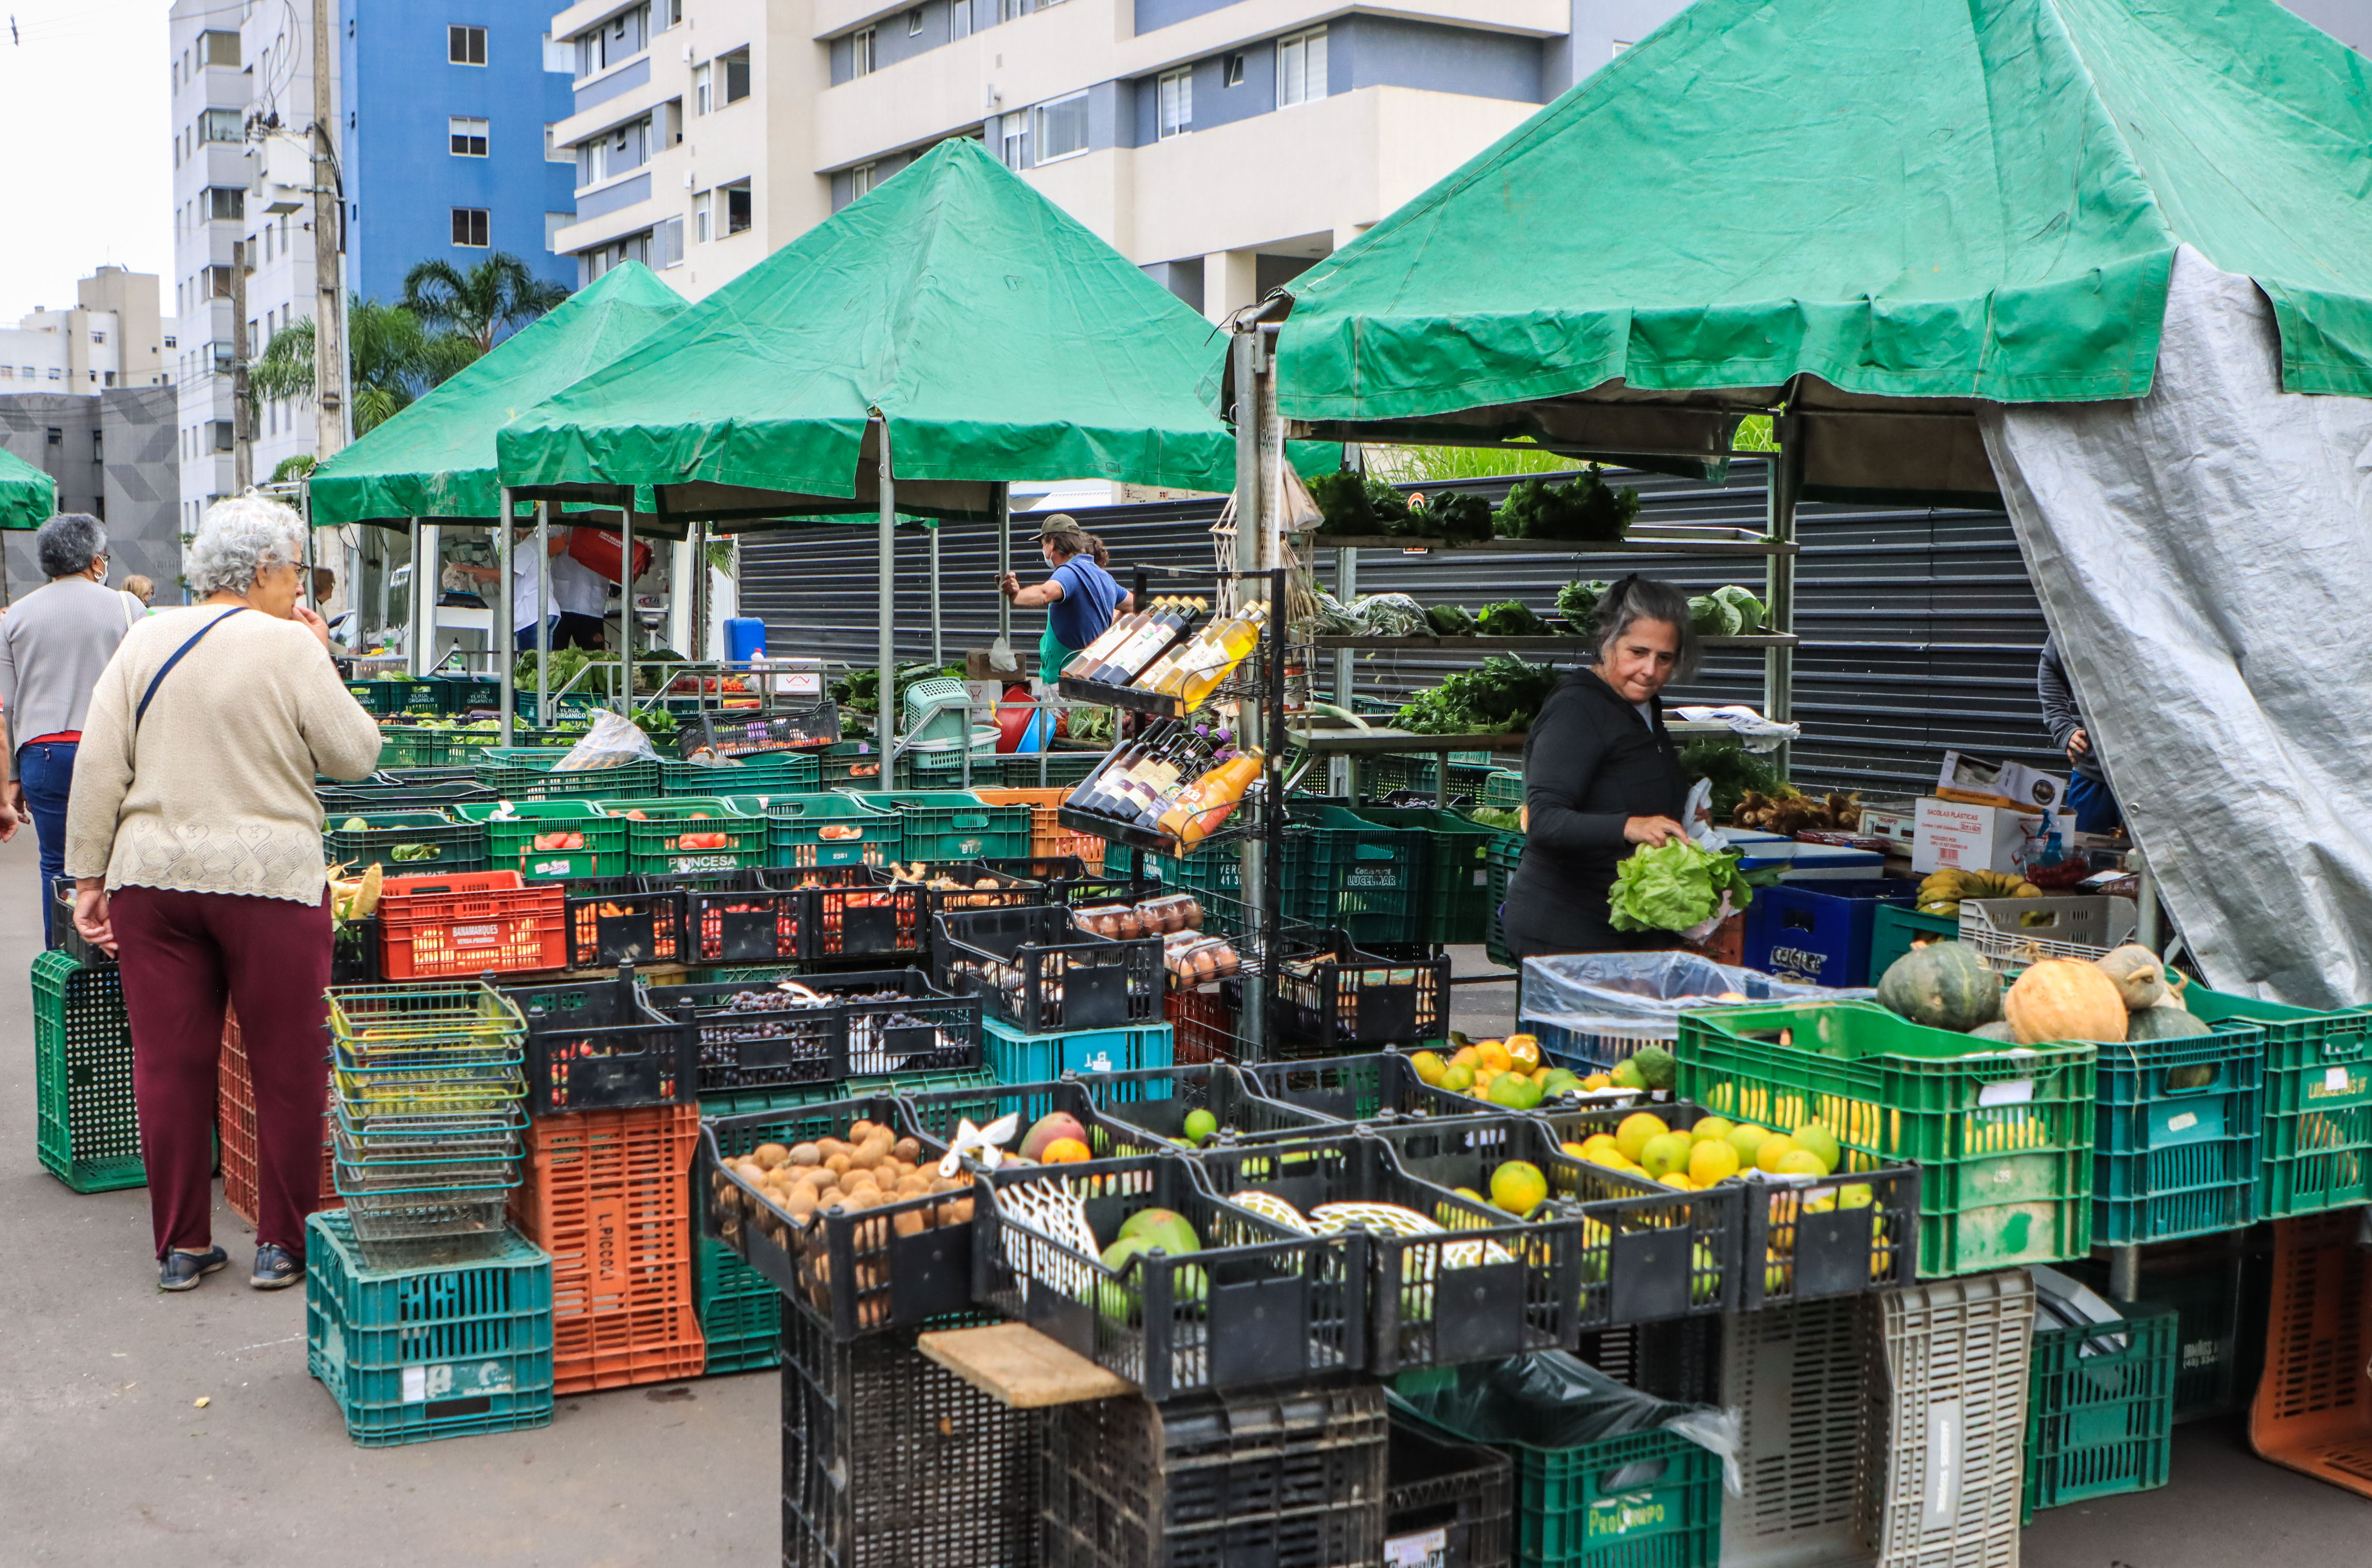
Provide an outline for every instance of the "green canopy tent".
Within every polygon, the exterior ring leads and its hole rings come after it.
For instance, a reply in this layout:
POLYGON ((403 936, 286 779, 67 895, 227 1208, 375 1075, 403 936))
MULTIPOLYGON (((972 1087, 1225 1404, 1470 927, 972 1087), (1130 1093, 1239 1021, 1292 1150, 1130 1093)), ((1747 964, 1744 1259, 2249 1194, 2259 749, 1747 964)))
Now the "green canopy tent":
POLYGON ((45 472, 0 447, 0 529, 36 529, 55 513, 56 482, 45 472))
MULTIPOLYGON (((516 504, 504 495, 495 469, 495 432, 524 411, 615 361, 687 308, 682 298, 638 262, 618 265, 320 466, 308 482, 309 513, 315 528, 352 523, 409 528, 415 541, 413 648, 422 648, 424 624, 433 621, 436 587, 432 573, 423 581, 418 551, 421 526, 456 520, 482 524, 517 516, 516 504)), ((489 642, 505 652, 512 564, 510 528, 495 527, 501 577, 489 642)), ((512 724, 512 658, 499 657, 505 742, 512 724)), ((539 714, 544 698, 542 668, 548 663, 548 614, 539 623, 539 714)), ((549 511, 539 507, 539 552, 544 548, 549 511)))
POLYGON ((773 525, 788 514, 873 514, 880 531, 879 659, 885 695, 893 689, 891 600, 895 516, 998 520, 1001 561, 1007 559, 1006 482, 1014 478, 1094 477, 1218 493, 1234 488, 1234 437, 1195 394, 1211 324, 969 140, 951 139, 687 312, 631 354, 506 425, 497 437, 502 481, 520 495, 624 506, 645 486, 662 525, 701 517, 732 528, 773 525))
MULTIPOLYGON (((2187 242, 2225 271, 2254 278, 2276 311, 2286 390, 2372 396, 2372 71, 2364 60, 2268 0, 1701 0, 1269 302, 1278 331, 1275 402, 1287 434, 1332 439, 1492 445, 1530 439, 1559 452, 1665 466, 1724 461, 1742 415, 1783 410, 1771 531, 1790 538, 1796 497, 1998 504, 1975 412, 1981 403, 2134 399, 2150 390, 2175 249, 2187 242)), ((1770 650, 1771 716, 1785 717, 1792 651, 1770 650)), ((1790 611, 1792 566, 1773 556, 1773 618, 1790 611)))

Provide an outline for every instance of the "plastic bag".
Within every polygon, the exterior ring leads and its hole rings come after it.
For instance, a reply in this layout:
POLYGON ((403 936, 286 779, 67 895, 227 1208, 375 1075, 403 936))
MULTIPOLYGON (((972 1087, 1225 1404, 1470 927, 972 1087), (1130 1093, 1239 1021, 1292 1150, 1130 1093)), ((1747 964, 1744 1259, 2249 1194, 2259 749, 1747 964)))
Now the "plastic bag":
MULTIPOLYGON (((1471 1442, 1519 1444, 1541 1448, 1571 1448, 1650 1430, 1668 1430, 1715 1454, 1723 1462, 1725 1490, 1732 1496, 1742 1494, 1738 1471, 1739 1425, 1738 1414, 1712 1407, 1662 1400, 1628 1387, 1564 1352, 1548 1351, 1495 1362, 1477 1363, 1400 1377, 1392 1395, 1426 1420, 1471 1442)), ((1615 1476, 1607 1483, 1614 1491, 1652 1484, 1655 1475, 1615 1476)))
POLYGON ((1551 1024, 1580 1034, 1677 1037, 1680 1013, 1714 1004, 1714 998, 1734 992, 1752 1002, 1841 1001, 1874 997, 1868 988, 1828 988, 1779 980, 1760 971, 1720 964, 1699 954, 1681 951, 1576 953, 1531 958, 1523 961, 1522 1021, 1551 1024))
POLYGON ((648 736, 638 726, 611 710, 596 710, 590 730, 552 767, 555 772, 601 770, 621 767, 644 759, 657 760, 658 755, 648 736))

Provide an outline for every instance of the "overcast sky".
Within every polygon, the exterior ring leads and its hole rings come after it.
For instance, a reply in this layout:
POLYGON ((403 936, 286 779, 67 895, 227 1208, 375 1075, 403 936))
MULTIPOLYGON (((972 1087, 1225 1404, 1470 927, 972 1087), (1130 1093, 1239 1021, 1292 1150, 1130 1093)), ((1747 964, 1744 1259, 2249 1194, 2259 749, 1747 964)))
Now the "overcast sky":
POLYGON ((38 305, 55 308, 74 303, 76 281, 107 261, 158 274, 168 326, 172 309, 171 250, 170 82, 168 71, 169 0, 0 0, 15 36, 0 29, 0 99, 16 132, 10 155, 0 166, 0 197, 12 219, 0 248, 0 325, 10 326, 38 305))

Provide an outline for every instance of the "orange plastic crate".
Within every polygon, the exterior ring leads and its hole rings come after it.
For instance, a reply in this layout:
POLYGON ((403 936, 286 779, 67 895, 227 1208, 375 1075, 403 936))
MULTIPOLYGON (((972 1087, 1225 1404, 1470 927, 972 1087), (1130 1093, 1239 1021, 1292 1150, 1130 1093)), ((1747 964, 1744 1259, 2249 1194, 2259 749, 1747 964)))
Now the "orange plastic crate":
POLYGON ((1180 1066, 1235 1061, 1234 1010, 1228 1007, 1217 985, 1207 988, 1174 989, 1165 992, 1165 1015, 1174 1030, 1174 1063, 1180 1066))
POLYGON ((446 876, 389 878, 384 885, 379 911, 383 944, 382 972, 386 981, 531 971, 568 967, 565 886, 557 882, 526 882, 517 870, 505 870, 446 876))
MULTIPOLYGON (((257 1121, 251 1075, 235 1011, 227 1006, 218 1072, 217 1126, 225 1203, 251 1227, 260 1224, 260 1186, 257 1121)), ((313 1212, 341 1208, 343 1202, 334 1189, 331 1111, 324 1109, 321 1177, 313 1212)))
POLYGON ((1064 829, 1059 822, 1059 807, 1072 792, 1070 788, 1021 788, 977 787, 971 791, 986 804, 997 806, 1026 805, 1031 807, 1031 857, 1076 856, 1093 872, 1101 873, 1106 841, 1099 836, 1064 829))
POLYGON ((698 1106, 689 1104, 574 1113, 536 1119, 528 1129, 522 1183, 511 1195, 508 1213, 517 1228, 553 1256, 553 1388, 563 1395, 700 1376, 706 1349, 694 1307, 695 1222, 690 1202, 690 1167, 700 1132, 698 1106))
POLYGON ((2250 1441, 2260 1457, 2360 1494, 2372 1496, 2372 1256, 2355 1246, 2361 1211, 2351 1209, 2275 1222, 2273 1272, 2264 1368, 2250 1413, 2250 1441))

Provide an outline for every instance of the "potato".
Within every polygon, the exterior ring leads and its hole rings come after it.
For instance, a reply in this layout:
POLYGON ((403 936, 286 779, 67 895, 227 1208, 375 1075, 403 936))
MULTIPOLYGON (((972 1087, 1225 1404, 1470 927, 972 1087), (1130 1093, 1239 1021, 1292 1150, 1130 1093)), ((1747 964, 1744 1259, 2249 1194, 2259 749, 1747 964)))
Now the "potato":
POLYGON ((786 1213, 796 1219, 805 1221, 816 1212, 818 1205, 815 1189, 802 1184, 794 1190, 785 1200, 782 1206, 786 1213))
POLYGON ((771 1169, 783 1164, 788 1158, 789 1150, 781 1144, 769 1142, 759 1145, 752 1153, 752 1157, 763 1167, 771 1169))
POLYGON ((919 1235, 926 1228, 924 1211, 919 1208, 901 1211, 894 1216, 894 1226, 898 1236, 908 1237, 919 1235))
POLYGON ((972 1221, 974 1199, 966 1197, 952 1201, 941 1206, 942 1223, 950 1225, 969 1225, 972 1221))
POLYGON ((846 1152, 834 1152, 827 1156, 823 1163, 825 1167, 836 1176, 845 1173, 852 1166, 852 1156, 846 1152))
POLYGON ((922 1148, 917 1138, 909 1136, 899 1139, 893 1146, 893 1154, 900 1160, 910 1165, 918 1163, 922 1156, 922 1148))
POLYGON ((879 1166, 886 1156, 885 1152, 876 1144, 868 1144, 862 1146, 849 1156, 851 1169, 869 1169, 879 1166))
POLYGON ((821 1164, 822 1155, 817 1144, 809 1142, 793 1145, 788 1152, 787 1162, 793 1166, 814 1167, 821 1164))
POLYGON ((858 1119, 851 1123, 847 1134, 848 1141, 853 1144, 861 1144, 866 1140, 876 1124, 866 1119, 858 1119))

